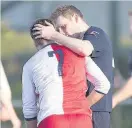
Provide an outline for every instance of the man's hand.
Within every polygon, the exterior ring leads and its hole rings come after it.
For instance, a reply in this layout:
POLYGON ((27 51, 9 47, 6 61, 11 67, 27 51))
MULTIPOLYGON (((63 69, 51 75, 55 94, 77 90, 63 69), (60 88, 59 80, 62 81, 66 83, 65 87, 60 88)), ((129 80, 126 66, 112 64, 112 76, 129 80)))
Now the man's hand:
POLYGON ((117 99, 113 97, 112 102, 112 109, 116 107, 118 103, 117 99))
POLYGON ((90 41, 86 40, 82 40, 74 38, 68 37, 56 31, 52 24, 51 24, 47 22, 45 23, 49 26, 45 26, 38 24, 35 25, 35 29, 34 27, 33 30, 37 31, 32 34, 35 36, 35 39, 41 39, 43 38, 48 40, 52 40, 60 44, 65 46, 66 47, 67 47, 73 51, 74 52, 82 56, 87 56, 91 55, 91 54, 94 49, 94 48, 90 41))
POLYGON ((36 24, 34 28, 32 29, 36 31, 32 34, 35 36, 35 39, 42 39, 43 38, 49 40, 53 40, 51 39, 53 35, 54 35, 56 31, 53 25, 50 23, 46 21, 45 23, 49 26, 44 26, 40 24, 36 24))
POLYGON ((113 108, 121 102, 127 99, 128 98, 132 97, 132 85, 131 87, 132 83, 132 76, 125 85, 118 91, 114 94, 112 99, 113 101, 112 100, 113 103, 112 108, 113 108))
POLYGON ((87 96, 88 104, 89 102, 89 107, 93 106, 93 105, 99 101, 99 100, 103 98, 104 94, 103 94, 96 92, 93 88, 93 91, 89 94, 91 95, 87 96))

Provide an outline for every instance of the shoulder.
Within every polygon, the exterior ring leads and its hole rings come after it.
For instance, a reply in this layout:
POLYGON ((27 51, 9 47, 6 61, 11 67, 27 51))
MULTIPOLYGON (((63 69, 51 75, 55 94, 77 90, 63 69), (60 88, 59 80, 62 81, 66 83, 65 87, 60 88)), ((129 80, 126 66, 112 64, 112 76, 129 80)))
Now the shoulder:
POLYGON ((106 43, 106 40, 110 41, 108 34, 101 28, 97 27, 93 27, 93 29, 91 33, 92 34, 99 35, 97 36, 102 38, 101 39, 105 40, 106 43))
POLYGON ((45 53, 47 53, 48 49, 48 47, 47 47, 45 48, 44 48, 38 51, 28 59, 26 63, 24 64, 23 68, 27 68, 31 67, 38 62, 40 61, 38 60, 42 60, 40 59, 45 58, 45 53))
POLYGON ((98 27, 91 26, 86 32, 85 31, 84 38, 82 39, 87 40, 102 40, 106 35, 104 31, 102 31, 104 30, 98 27))
POLYGON ((29 58, 23 66, 23 71, 28 70, 30 69, 33 63, 33 61, 35 58, 36 54, 35 54, 29 58))
POLYGON ((29 64, 30 66, 29 62, 31 62, 29 60, 24 64, 23 69, 23 74, 25 71, 26 73, 28 69, 29 71, 29 64))
POLYGON ((92 35, 90 34, 96 35, 97 34, 101 34, 105 33, 103 29, 99 28, 100 27, 91 26, 86 32, 85 34, 89 34, 92 35))

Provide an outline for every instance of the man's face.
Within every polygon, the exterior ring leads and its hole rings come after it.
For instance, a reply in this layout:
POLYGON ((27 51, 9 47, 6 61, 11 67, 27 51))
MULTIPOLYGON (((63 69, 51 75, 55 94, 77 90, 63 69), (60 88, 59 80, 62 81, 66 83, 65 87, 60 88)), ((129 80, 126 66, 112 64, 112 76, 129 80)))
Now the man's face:
POLYGON ((78 32, 78 22, 77 17, 73 16, 72 15, 71 19, 66 18, 62 16, 59 16, 56 21, 56 27, 58 31, 62 34, 70 36, 74 36, 75 37, 78 32))

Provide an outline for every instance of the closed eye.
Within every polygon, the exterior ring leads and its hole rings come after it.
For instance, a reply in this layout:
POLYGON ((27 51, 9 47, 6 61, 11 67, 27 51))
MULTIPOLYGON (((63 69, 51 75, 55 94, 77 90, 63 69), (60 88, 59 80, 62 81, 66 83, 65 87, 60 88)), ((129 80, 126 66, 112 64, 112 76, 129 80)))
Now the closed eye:
POLYGON ((64 25, 60 27, 62 28, 60 29, 65 30, 66 29, 66 25, 64 25))
POLYGON ((59 32, 59 28, 57 28, 56 31, 59 32))

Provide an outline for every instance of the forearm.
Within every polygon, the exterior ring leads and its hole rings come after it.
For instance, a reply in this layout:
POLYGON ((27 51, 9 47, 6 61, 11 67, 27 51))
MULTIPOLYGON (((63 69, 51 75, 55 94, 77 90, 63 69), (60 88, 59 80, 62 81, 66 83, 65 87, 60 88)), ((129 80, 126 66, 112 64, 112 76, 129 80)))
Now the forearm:
MULTIPOLYGON (((8 117, 11 121, 14 127, 17 126, 15 127, 20 128, 21 124, 21 122, 17 116, 14 108, 13 109, 13 105, 10 99, 6 99, 6 101, 5 99, 3 105, 5 109, 8 114, 8 117)), ((6 114, 6 113, 5 112, 5 114, 6 114)), ((7 116, 6 115, 6 117, 7 117, 7 116)))
POLYGON ((37 120, 33 120, 31 121, 26 121, 27 128, 37 128, 37 120))
POLYGON ((6 106, 8 110, 9 114, 11 118, 12 123, 15 124, 17 120, 18 122, 19 119, 16 114, 15 109, 14 110, 13 106, 11 102, 7 105, 9 106, 6 106))
POLYGON ((59 33, 60 32, 56 32, 52 37, 52 41, 53 40, 59 43, 60 44, 61 44, 67 47, 76 53, 82 56, 88 56, 92 53, 93 49, 93 45, 89 42, 91 41, 86 40, 88 41, 84 41, 79 39, 68 37, 64 35, 59 33))
POLYGON ((100 92, 104 94, 107 94, 110 89, 110 83, 106 76, 105 75, 97 65, 90 57, 86 57, 85 60, 86 58, 86 66, 85 64, 86 70, 86 75, 88 80, 93 84, 95 88, 94 89, 98 92, 100 92))
POLYGON ((91 95, 87 96, 88 104, 89 102, 90 107, 99 101, 99 100, 105 95, 97 92, 93 89, 93 91, 89 94, 91 95))
POLYGON ((124 87, 120 89, 117 93, 114 94, 113 99, 113 104, 117 105, 119 103, 125 100, 130 97, 132 97, 132 78, 130 78, 128 82, 127 82, 125 86, 124 84, 124 87))
POLYGON ((9 114, 9 116, 10 116, 12 121, 17 120, 18 120, 18 118, 15 111, 13 107, 13 105, 11 101, 11 99, 5 98, 3 101, 3 103, 4 107, 8 110, 9 114))

